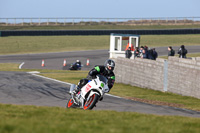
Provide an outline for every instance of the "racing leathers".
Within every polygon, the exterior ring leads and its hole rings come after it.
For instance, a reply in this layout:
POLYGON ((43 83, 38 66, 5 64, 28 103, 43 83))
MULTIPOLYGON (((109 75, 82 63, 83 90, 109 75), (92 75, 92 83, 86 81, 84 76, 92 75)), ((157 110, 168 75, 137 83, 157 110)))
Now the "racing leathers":
POLYGON ((82 87, 88 83, 89 81, 90 80, 97 77, 95 76, 99 74, 104 76, 108 79, 108 83, 109 91, 111 91, 109 90, 113 87, 115 80, 115 73, 114 75, 113 71, 111 71, 107 70, 105 66, 96 66, 91 70, 90 70, 86 79, 81 79, 77 87, 78 90, 76 91, 80 91, 82 87))

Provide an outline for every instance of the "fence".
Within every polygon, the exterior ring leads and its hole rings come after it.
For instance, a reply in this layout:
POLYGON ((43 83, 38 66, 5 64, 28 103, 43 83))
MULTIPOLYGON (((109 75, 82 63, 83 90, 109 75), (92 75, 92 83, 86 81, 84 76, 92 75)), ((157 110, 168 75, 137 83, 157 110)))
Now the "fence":
POLYGON ((0 29, 0 36, 4 37, 7 36, 51 36, 68 35, 110 35, 111 33, 128 34, 146 35, 167 35, 184 34, 200 34, 200 29, 170 29, 168 30, 7 30, 1 31, 0 29))
POLYGON ((164 17, 160 18, 0 18, 0 26, 28 26, 33 25, 38 26, 47 25, 45 26, 52 25, 63 25, 61 26, 70 25, 193 25, 200 24, 200 17, 170 17, 162 18, 164 17))
POLYGON ((116 66, 115 70, 116 78, 116 82, 120 83, 129 84, 135 86, 161 91, 165 91, 183 95, 186 96, 190 96, 198 98, 200 98, 200 81, 199 83, 200 77, 200 57, 193 58, 192 60, 188 59, 183 59, 176 57, 170 57, 168 60, 160 59, 159 58, 155 61, 153 60, 136 58, 136 59, 117 58, 115 61, 116 61, 116 66))

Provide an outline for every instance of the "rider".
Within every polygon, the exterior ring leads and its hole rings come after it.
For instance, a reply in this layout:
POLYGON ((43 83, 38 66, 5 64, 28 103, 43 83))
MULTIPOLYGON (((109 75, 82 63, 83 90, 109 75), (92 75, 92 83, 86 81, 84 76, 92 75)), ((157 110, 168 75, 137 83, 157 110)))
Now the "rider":
POLYGON ((76 62, 72 64, 72 65, 70 69, 71 70, 77 70, 81 69, 81 64, 80 60, 76 60, 76 62))
POLYGON ((75 93, 78 93, 84 85, 86 85, 89 81, 90 80, 93 78, 96 78, 96 75, 99 74, 103 75, 104 76, 108 79, 108 82, 109 92, 110 90, 113 86, 115 81, 115 75, 113 71, 115 66, 115 62, 113 60, 109 59, 105 61, 104 66, 103 65, 99 66, 95 66, 92 70, 89 71, 87 78, 83 79, 82 78, 78 84, 77 88, 75 89, 75 93))

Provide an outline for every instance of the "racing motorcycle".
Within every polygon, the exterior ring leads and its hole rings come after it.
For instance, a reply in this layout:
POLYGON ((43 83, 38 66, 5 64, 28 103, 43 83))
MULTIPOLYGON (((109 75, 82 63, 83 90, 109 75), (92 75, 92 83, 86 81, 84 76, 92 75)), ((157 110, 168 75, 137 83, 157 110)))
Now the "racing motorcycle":
POLYGON ((74 63, 70 65, 69 70, 81 70, 81 68, 82 66, 78 64, 74 63))
POLYGON ((109 92, 109 88, 107 84, 108 81, 107 78, 102 75, 97 75, 95 79, 93 79, 86 84, 86 85, 82 87, 81 91, 76 94, 75 95, 74 90, 76 86, 75 84, 72 84, 70 88, 70 92, 71 97, 68 101, 67 106, 67 108, 81 108, 85 110, 90 110, 94 108, 99 100, 103 99, 104 94, 109 92))

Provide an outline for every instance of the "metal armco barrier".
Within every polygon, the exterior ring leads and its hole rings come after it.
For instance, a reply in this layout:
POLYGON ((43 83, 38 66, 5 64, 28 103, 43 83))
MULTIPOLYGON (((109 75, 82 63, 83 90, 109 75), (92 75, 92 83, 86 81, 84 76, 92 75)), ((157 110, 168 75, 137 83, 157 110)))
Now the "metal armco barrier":
POLYGON ((112 33, 129 34, 147 35, 167 35, 184 34, 200 34, 200 29, 170 29, 168 30, 36 30, 38 31, 32 30, 24 30, 16 31, 18 30, 8 31, 0 31, 2 37, 7 36, 51 36, 68 35, 109 35, 112 33))

